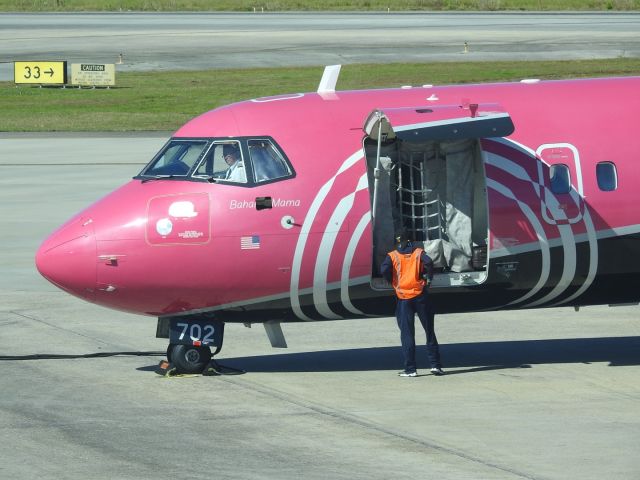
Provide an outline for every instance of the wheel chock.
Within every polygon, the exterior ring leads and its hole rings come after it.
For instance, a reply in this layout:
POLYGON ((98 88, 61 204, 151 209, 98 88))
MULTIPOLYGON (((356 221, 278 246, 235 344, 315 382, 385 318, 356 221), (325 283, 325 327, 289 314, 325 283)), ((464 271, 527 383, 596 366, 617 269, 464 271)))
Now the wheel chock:
POLYGON ((156 368, 155 373, 162 376, 168 377, 173 376, 177 374, 177 369, 167 360, 161 360, 156 368))
MULTIPOLYGON (((222 366, 212 359, 202 372, 202 376, 238 375, 246 373, 244 370, 236 369, 229 367, 222 366)), ((181 374, 173 364, 167 360, 161 360, 155 370, 158 375, 166 377, 191 377, 198 376, 198 374, 181 374)))
POLYGON ((174 365, 167 361, 163 359, 159 364, 155 371, 158 374, 166 378, 186 378, 199 376, 199 374, 191 374, 181 373, 174 365))
POLYGON ((239 369, 228 367, 221 365, 212 359, 204 370, 202 374, 204 376, 232 375, 238 375, 246 373, 246 371, 239 369))
POLYGON ((203 376, 218 376, 222 374, 219 371, 219 367, 217 363, 215 361, 211 360, 205 368, 202 373, 203 376))

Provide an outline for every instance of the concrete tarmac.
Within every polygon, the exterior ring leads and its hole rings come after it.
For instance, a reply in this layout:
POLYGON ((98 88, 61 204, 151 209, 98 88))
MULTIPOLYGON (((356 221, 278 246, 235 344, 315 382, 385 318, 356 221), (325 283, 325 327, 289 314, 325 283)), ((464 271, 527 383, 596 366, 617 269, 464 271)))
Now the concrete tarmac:
POLYGON ((167 137, 0 135, 0 369, 0 478, 81 479, 299 479, 577 479, 640 479, 640 381, 640 345, 638 307, 557 309, 437 316, 437 330, 447 376, 428 376, 425 351, 420 350, 419 378, 398 378, 402 358, 394 318, 283 325, 290 349, 272 350, 261 326, 228 325, 220 363, 248 371, 237 376, 164 378, 153 373, 167 342, 155 337, 155 319, 108 310, 71 297, 41 279, 33 264, 34 251, 47 234, 77 211, 135 175, 167 137), (28 356, 40 354, 72 355, 77 358, 35 360, 28 356), (144 354, 83 358, 89 353, 140 352, 144 354))
POLYGON ((117 63, 117 71, 174 70, 298 66, 318 66, 336 64, 409 62, 545 60, 588 59, 640 56, 640 15, 636 12, 480 12, 438 13, 434 12, 374 13, 342 12, 271 13, 267 14, 194 12, 188 13, 163 13, 117 12, 111 13, 0 14, 0 80, 13 80, 13 61, 54 60, 72 63, 117 63))

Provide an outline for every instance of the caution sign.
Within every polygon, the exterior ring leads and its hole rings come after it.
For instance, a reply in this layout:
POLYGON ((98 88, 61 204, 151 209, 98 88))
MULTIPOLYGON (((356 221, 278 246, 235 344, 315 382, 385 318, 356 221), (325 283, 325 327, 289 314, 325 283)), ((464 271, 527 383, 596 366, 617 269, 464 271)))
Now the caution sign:
POLYGON ((71 81, 72 85, 85 86, 115 86, 115 64, 88 64, 82 63, 80 64, 71 64, 71 81))
POLYGON ((67 78, 67 61, 16 61, 14 64, 14 82, 17 84, 49 84, 62 85, 66 84, 67 78))

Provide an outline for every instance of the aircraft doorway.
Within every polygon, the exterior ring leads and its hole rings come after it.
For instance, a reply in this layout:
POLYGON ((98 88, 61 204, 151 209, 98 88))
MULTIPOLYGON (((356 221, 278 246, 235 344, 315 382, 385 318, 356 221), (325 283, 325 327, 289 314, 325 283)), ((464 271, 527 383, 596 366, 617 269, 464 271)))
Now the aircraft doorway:
POLYGON ((482 149, 480 142, 481 138, 506 136, 513 132, 512 120, 495 105, 474 105, 465 109, 460 106, 374 110, 365 123, 364 148, 367 166, 372 214, 373 245, 372 284, 373 289, 387 289, 391 286, 379 276, 379 267, 388 252, 394 248, 394 232, 402 230, 409 232, 433 260, 436 273, 433 287, 479 284, 486 279, 488 266, 487 245, 489 226, 487 192, 482 149))

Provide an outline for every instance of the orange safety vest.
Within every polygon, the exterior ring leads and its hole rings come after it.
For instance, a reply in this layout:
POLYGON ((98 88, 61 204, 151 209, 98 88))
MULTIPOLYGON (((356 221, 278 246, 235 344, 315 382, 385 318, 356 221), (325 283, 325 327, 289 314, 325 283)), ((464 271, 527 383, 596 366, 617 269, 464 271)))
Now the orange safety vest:
POLYGON ((426 283, 422 278, 422 274, 423 266, 421 260, 421 255, 424 249, 416 248, 411 254, 402 254, 395 250, 388 253, 391 258, 394 267, 393 271, 392 284, 396 292, 397 297, 401 299, 410 299, 416 297, 421 294, 426 283))

